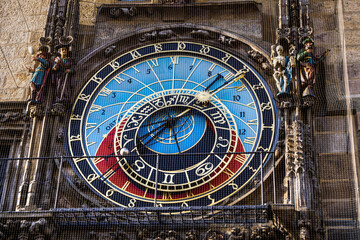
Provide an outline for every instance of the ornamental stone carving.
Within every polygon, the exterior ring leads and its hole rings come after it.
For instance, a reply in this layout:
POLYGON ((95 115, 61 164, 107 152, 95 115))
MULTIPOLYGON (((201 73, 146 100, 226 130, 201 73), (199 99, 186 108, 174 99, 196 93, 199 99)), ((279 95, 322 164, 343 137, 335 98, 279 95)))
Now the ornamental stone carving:
POLYGON ((192 30, 194 31, 190 31, 192 32, 190 33, 193 38, 197 38, 206 39, 212 38, 210 36, 210 33, 208 31, 204 30, 192 30))
POLYGON ((5 224, 0 222, 0 239, 11 239, 26 240, 30 239, 39 240, 43 240, 47 238, 52 234, 53 230, 49 225, 47 220, 43 218, 36 221, 20 220, 8 220, 5 224))
POLYGON ((231 232, 229 237, 228 240, 245 240, 249 239, 250 235, 250 229, 249 229, 244 226, 239 226, 241 227, 235 227, 231 229, 231 232))
POLYGON ((169 29, 165 30, 159 31, 154 31, 147 33, 146 33, 139 38, 139 41, 142 42, 150 41, 155 40, 159 38, 160 39, 165 39, 170 38, 176 35, 173 30, 169 29))
POLYGON ((9 121, 27 121, 29 120, 29 116, 28 115, 24 113, 14 112, 7 112, 5 113, 0 113, 0 123, 3 123, 9 121))
POLYGON ((114 54, 116 50, 116 46, 115 45, 111 45, 113 46, 110 46, 104 50, 104 54, 106 58, 107 58, 114 54))
POLYGON ((29 108, 29 114, 30 118, 36 118, 34 117, 41 118, 44 116, 45 112, 45 110, 43 106, 39 105, 30 105, 29 108))
POLYGON ((261 64, 261 68, 264 70, 267 75, 271 75, 272 71, 272 67, 270 63, 267 60, 265 56, 264 56, 259 52, 253 49, 249 51, 248 52, 248 56, 254 60, 255 61, 261 64))
POLYGON ((58 116, 62 117, 65 116, 66 110, 67 109, 65 105, 61 103, 54 103, 52 107, 51 112, 54 116, 58 116))
POLYGON ((232 47, 235 45, 236 41, 236 40, 230 37, 227 37, 223 35, 220 35, 218 41, 222 44, 232 47))
POLYGON ((131 17, 135 16, 137 11, 138 10, 134 7, 126 8, 115 8, 115 7, 110 9, 109 14, 112 18, 119 18, 120 16, 131 17))
POLYGON ((216 230, 215 230, 209 229, 211 230, 208 230, 204 239, 205 240, 221 240, 225 239, 225 234, 220 231, 216 230))
POLYGON ((186 231, 185 238, 187 240, 198 240, 200 239, 197 232, 193 229, 191 230, 187 232, 186 231))
POLYGON ((156 232, 154 234, 154 239, 157 240, 180 240, 180 236, 178 235, 176 231, 172 230, 164 230, 156 232))

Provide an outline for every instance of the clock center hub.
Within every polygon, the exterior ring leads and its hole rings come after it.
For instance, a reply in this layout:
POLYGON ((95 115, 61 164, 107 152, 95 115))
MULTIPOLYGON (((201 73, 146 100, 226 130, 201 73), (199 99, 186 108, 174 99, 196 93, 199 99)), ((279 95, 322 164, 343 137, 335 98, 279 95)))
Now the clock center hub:
POLYGON ((204 115, 193 109, 180 116, 177 116, 189 108, 183 107, 167 107, 169 108, 162 109, 150 115, 142 124, 145 127, 139 128, 138 135, 139 138, 150 132, 150 139, 139 140, 149 149, 154 152, 162 154, 176 154, 187 151, 195 145, 204 135, 206 128, 206 119, 204 115), (151 138, 153 140, 149 142, 151 138))

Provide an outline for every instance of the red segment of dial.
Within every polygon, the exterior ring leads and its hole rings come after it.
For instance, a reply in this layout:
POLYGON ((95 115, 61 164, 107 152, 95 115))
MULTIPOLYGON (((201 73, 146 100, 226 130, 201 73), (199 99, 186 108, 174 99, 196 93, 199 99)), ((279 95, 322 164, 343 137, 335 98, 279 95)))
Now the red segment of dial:
MULTIPOLYGON (((184 193, 178 194, 177 198, 173 195, 173 199, 176 199, 186 198, 190 195, 198 195, 212 190, 219 186, 228 180, 235 174, 239 171, 244 164, 245 160, 246 159, 245 154, 230 154, 225 157, 228 157, 230 161, 226 168, 221 170, 223 171, 215 178, 208 183, 197 188, 190 190, 191 194, 187 193, 184 193)), ((236 150, 233 152, 244 152, 244 148, 242 143, 240 139, 236 135, 232 135, 235 137, 237 141, 236 150)))
MULTIPOLYGON (((96 161, 96 166, 100 172, 105 173, 104 175, 106 176, 106 171, 112 166, 111 170, 116 171, 111 177, 107 178, 110 182, 119 188, 131 194, 141 197, 154 198, 154 195, 146 192, 140 189, 133 184, 131 182, 120 166, 120 164, 114 164, 118 161, 116 157, 110 157, 106 160, 104 157, 102 161, 96 161)), ((116 127, 109 132, 100 145, 96 154, 96 156, 101 156, 114 155, 114 140, 116 129, 116 127)))
MULTIPOLYGON (((175 193, 171 194, 171 199, 167 196, 159 194, 156 199, 167 201, 165 200, 171 200, 171 201, 190 198, 205 193, 214 189, 228 180, 241 169, 246 158, 244 154, 229 154, 225 157, 227 162, 229 162, 225 168, 221 168, 222 164, 215 170, 220 172, 217 177, 216 177, 208 183, 201 186, 185 192, 175 193)), ((150 193, 139 188, 131 182, 120 166, 119 164, 114 164, 118 161, 116 157, 109 157, 108 159, 100 158, 95 160, 95 164, 99 171, 106 174, 106 173, 111 166, 113 171, 117 170, 113 175, 108 178, 110 182, 119 188, 133 195, 145 198, 154 199, 154 194, 150 193)), ((100 145, 96 154, 96 156, 103 156, 114 155, 114 140, 116 127, 109 132, 100 145)), ((233 131, 233 138, 231 142, 236 142, 236 144, 232 144, 229 150, 232 152, 244 152, 244 148, 239 137, 237 137, 235 131, 233 131)))

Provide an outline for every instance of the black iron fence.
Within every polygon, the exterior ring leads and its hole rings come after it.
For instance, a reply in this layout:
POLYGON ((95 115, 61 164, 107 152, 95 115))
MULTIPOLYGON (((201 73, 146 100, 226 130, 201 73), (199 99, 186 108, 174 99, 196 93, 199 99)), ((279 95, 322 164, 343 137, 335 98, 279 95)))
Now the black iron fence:
MULTIPOLYGON (((189 225, 196 225, 236 223, 263 223, 269 220, 269 203, 278 204, 278 198, 282 196, 281 180, 283 176, 281 164, 281 159, 275 160, 273 152, 234 152, 232 153, 223 153, 228 155, 239 154, 246 155, 257 154, 258 163, 255 175, 251 181, 252 189, 251 201, 238 201, 231 203, 232 207, 225 204, 217 206, 169 207, 158 207, 156 196, 154 200, 154 207, 141 207, 125 208, 112 205, 96 196, 90 199, 86 197, 93 194, 87 189, 88 193, 82 193, 81 189, 86 189, 86 185, 74 174, 69 163, 72 159, 78 157, 71 156, 28 158, 0 158, 1 163, 6 164, 7 172, 3 178, 5 178, 1 199, 1 210, 0 215, 16 218, 25 214, 50 214, 59 225, 100 225, 104 224, 125 225, 151 225, 156 224, 189 225), (37 180, 37 188, 33 190, 31 184, 37 180), (84 198, 88 204, 83 204, 80 199, 84 198), (247 205, 252 201, 254 205, 247 205), (30 199, 32 194, 35 200, 30 199), (95 203, 91 203, 95 198, 95 203)), ((103 157, 123 157, 113 155, 111 156, 87 156, 88 159, 103 157)), ((190 154, 182 153, 186 155, 203 155, 203 153, 190 154)), ((160 156, 156 155, 158 161, 160 156)))

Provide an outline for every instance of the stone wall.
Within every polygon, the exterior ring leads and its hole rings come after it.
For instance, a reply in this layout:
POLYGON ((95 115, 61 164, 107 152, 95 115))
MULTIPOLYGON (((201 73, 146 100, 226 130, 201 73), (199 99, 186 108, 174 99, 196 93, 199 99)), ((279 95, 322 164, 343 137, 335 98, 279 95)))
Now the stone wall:
POLYGON ((27 98, 29 81, 32 75, 25 68, 32 66, 31 56, 28 52, 28 46, 33 46, 35 49, 38 45, 38 40, 43 34, 47 18, 47 14, 50 0, 29 0, 25 1, 11 0, 4 1, 0 1, 0 20, 1 24, 0 31, 0 101, 20 101, 27 98))

